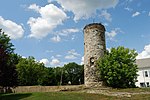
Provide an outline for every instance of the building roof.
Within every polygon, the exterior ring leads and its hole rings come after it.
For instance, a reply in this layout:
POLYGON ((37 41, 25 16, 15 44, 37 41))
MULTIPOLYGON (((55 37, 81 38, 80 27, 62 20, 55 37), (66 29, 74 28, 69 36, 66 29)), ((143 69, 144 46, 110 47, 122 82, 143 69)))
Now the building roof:
POLYGON ((146 58, 144 59, 137 59, 136 62, 137 66, 138 64, 138 68, 149 68, 150 66, 150 58, 146 58))

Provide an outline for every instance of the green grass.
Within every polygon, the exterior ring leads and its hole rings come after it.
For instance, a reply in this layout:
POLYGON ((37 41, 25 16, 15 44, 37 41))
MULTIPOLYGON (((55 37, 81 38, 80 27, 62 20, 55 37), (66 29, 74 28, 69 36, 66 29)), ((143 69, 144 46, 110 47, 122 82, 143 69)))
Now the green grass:
MULTIPOLYGON (((143 94, 133 95, 130 97, 119 97, 107 96, 100 94, 93 94, 77 92, 72 92, 66 91, 68 92, 45 92, 41 93, 43 92, 31 93, 16 93, 4 94, 0 94, 0 100, 150 100, 150 94, 143 94)), ((146 89, 135 88, 133 89, 113 89, 110 91, 123 92, 150 92, 150 88, 148 89, 144 88, 146 89)))
POLYGON ((110 100, 114 99, 116 100, 116 97, 110 97, 102 95, 96 94, 79 93, 71 92, 46 92, 44 93, 29 93, 13 94, 1 94, 0 96, 0 100, 110 100))

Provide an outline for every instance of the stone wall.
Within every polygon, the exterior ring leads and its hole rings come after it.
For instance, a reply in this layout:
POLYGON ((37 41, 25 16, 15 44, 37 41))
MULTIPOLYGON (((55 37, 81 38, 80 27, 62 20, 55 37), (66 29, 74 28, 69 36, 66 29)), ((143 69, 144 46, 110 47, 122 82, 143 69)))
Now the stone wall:
MULTIPOLYGON (((82 90, 84 87, 84 85, 69 85, 67 86, 19 86, 15 88, 11 88, 11 92, 14 93, 24 93, 39 92, 52 92, 62 91, 66 91, 70 90, 68 91, 75 90, 82 90)), ((4 93, 5 92, 1 89, 3 88, 0 88, 0 93, 4 93)))
POLYGON ((97 75, 96 61, 101 57, 103 56, 106 49, 105 42, 105 28, 102 24, 98 23, 91 23, 93 24, 86 25, 84 29, 84 73, 85 85, 88 86, 95 86, 100 85, 102 84, 99 78, 99 75, 97 75))

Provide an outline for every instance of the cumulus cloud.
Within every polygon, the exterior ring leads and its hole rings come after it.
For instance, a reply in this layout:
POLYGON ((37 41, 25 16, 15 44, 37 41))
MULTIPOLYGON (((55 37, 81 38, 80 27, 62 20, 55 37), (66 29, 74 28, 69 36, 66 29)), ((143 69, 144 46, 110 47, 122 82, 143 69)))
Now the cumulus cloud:
POLYGON ((137 59, 150 58, 150 44, 145 46, 143 51, 142 52, 138 54, 137 59))
POLYGON ((86 19, 90 17, 97 12, 96 11, 96 10, 103 9, 113 8, 118 4, 119 0, 56 0, 66 11, 70 11, 74 13, 74 20, 76 21, 80 19, 86 19))
POLYGON ((106 32, 106 36, 111 40, 115 39, 114 38, 118 33, 122 33, 121 29, 120 28, 116 28, 110 31, 111 32, 106 32))
POLYGON ((44 64, 47 68, 50 64, 50 63, 48 59, 42 59, 41 58, 40 63, 44 63, 44 64))
POLYGON ((10 20, 5 20, 1 15, 0 18, 0 26, 7 35, 10 36, 11 39, 18 39, 23 37, 24 31, 23 27, 20 25, 19 25, 16 23, 10 20))
POLYGON ((61 40, 60 36, 58 35, 53 37, 52 36, 51 41, 56 42, 60 42, 61 40))
POLYGON ((101 13, 100 17, 104 17, 107 21, 111 21, 112 20, 111 15, 111 14, 106 11, 108 10, 103 10, 101 13))
POLYGON ((59 60, 56 58, 52 58, 51 63, 50 61, 50 65, 55 66, 60 66, 60 62, 61 64, 60 60, 59 60))
POLYGON ((70 49, 65 57, 65 59, 75 59, 79 56, 81 55, 79 54, 74 50, 76 49, 72 49, 71 51, 70 49))
POLYGON ((132 14, 132 17, 136 17, 136 16, 140 15, 140 12, 136 12, 132 14))
POLYGON ((47 36, 51 31, 59 25, 62 24, 65 19, 67 19, 67 15, 66 14, 63 10, 52 4, 49 4, 43 7, 40 7, 34 4, 32 5, 30 5, 29 8, 34 10, 38 12, 40 15, 40 17, 36 18, 30 17, 27 23, 29 24, 31 33, 29 36, 29 37, 33 37, 39 39, 40 39, 47 36))

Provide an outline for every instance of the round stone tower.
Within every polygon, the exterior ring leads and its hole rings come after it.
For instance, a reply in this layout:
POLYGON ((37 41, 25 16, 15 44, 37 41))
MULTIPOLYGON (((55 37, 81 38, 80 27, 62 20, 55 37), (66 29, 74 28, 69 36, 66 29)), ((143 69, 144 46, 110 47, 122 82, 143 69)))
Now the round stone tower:
POLYGON ((86 86, 101 86, 102 84, 102 83, 97 72, 96 63, 96 62, 99 58, 104 56, 104 53, 106 49, 105 40, 105 27, 100 23, 91 23, 93 24, 89 24, 84 27, 84 81, 86 86))

